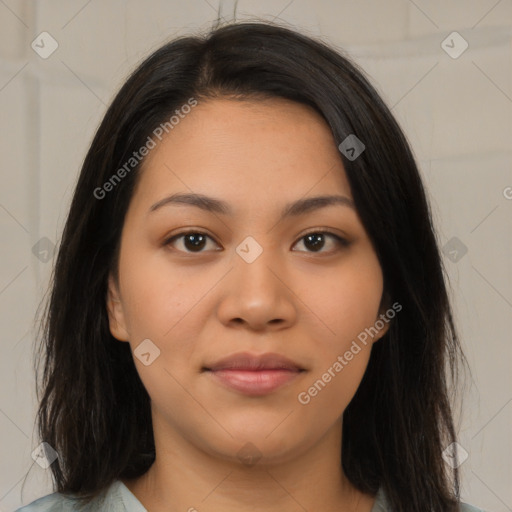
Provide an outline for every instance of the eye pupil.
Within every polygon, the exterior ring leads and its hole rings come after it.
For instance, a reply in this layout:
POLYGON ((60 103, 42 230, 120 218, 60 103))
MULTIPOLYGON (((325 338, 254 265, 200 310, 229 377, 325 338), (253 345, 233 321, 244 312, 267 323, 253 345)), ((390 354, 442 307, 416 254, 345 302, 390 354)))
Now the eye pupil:
POLYGON ((314 250, 318 250, 323 248, 325 241, 322 234, 318 233, 314 233, 306 235, 306 239, 307 243, 313 242, 311 246, 314 250))
POLYGON ((198 233, 192 233, 185 235, 185 236, 184 242, 187 249, 202 249, 204 245, 205 240, 204 236, 198 233), (191 241, 191 244, 187 243, 191 241))

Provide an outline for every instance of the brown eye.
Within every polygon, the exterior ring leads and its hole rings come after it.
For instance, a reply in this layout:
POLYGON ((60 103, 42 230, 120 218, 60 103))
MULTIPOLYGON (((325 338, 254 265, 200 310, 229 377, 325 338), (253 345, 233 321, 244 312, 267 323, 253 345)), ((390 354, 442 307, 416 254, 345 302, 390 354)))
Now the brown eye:
POLYGON ((346 247, 350 244, 347 240, 333 233, 325 231, 313 231, 300 238, 300 240, 308 250, 307 252, 333 252, 336 250, 336 246, 346 247), (328 244, 331 248, 325 251, 321 250, 326 246, 326 239, 334 240, 334 243, 328 244), (334 245, 334 249, 331 247, 334 245))
POLYGON ((206 252, 203 250, 207 244, 208 239, 214 241, 210 236, 205 233, 197 231, 186 231, 173 236, 165 241, 163 245, 170 245, 174 247, 177 241, 181 241, 181 248, 176 249, 184 252, 189 252, 193 253, 206 252))

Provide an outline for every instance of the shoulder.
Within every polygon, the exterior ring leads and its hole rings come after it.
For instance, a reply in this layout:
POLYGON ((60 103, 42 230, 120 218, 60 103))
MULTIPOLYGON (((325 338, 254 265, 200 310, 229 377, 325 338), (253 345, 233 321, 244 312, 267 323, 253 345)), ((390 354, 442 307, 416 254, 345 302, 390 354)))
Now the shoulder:
POLYGON ((56 492, 37 499, 29 504, 18 509, 14 512, 96 512, 100 510, 108 510, 114 512, 123 512, 126 510, 118 494, 119 483, 116 482, 102 492, 88 504, 80 506, 79 500, 74 495, 66 495, 56 492))
MULTIPOLYGON (((392 512, 391 505, 390 507, 384 488, 380 487, 377 493, 375 502, 371 512, 392 512)), ((460 512, 486 512, 484 510, 469 504, 460 501, 460 512)))
POLYGON ((462 503, 461 501, 461 512, 485 512, 484 510, 471 505, 466 503, 462 503))
POLYGON ((73 503, 65 496, 59 493, 54 493, 37 499, 29 504, 18 509, 14 512, 62 512, 73 511, 73 503))

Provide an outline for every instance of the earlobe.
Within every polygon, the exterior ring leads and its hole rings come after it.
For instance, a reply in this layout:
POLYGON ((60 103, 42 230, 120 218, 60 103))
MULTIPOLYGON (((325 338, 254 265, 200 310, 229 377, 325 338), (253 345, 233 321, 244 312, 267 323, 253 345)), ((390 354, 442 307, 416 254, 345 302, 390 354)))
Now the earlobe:
POLYGON ((390 325, 390 320, 386 317, 384 320, 380 315, 376 321, 376 327, 378 328, 383 324, 384 324, 375 337, 374 336, 373 342, 377 342, 378 341, 388 332, 390 325))
POLYGON ((391 306, 391 298, 387 292, 385 291, 382 298, 378 317, 376 318, 375 327, 379 330, 378 334, 374 337, 373 342, 376 342, 382 338, 388 331, 391 323, 391 319, 387 317, 386 312, 391 306))
POLYGON ((123 309, 122 302, 121 302, 118 288, 112 275, 110 273, 108 280, 108 286, 106 302, 109 321, 109 326, 112 336, 121 341, 129 341, 129 335, 126 326, 123 309))

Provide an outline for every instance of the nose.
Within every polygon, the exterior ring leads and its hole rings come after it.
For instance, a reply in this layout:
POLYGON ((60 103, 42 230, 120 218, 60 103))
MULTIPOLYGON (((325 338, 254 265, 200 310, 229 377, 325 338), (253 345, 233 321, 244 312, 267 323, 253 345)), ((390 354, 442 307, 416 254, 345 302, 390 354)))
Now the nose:
POLYGON ((222 296, 217 311, 220 321, 227 326, 238 326, 248 328, 255 331, 278 330, 291 326, 295 321, 297 315, 296 300, 290 281, 290 272, 287 272, 283 262, 279 262, 273 252, 269 250, 265 250, 253 261, 249 263, 235 252, 233 259, 234 267, 223 281, 222 296))

